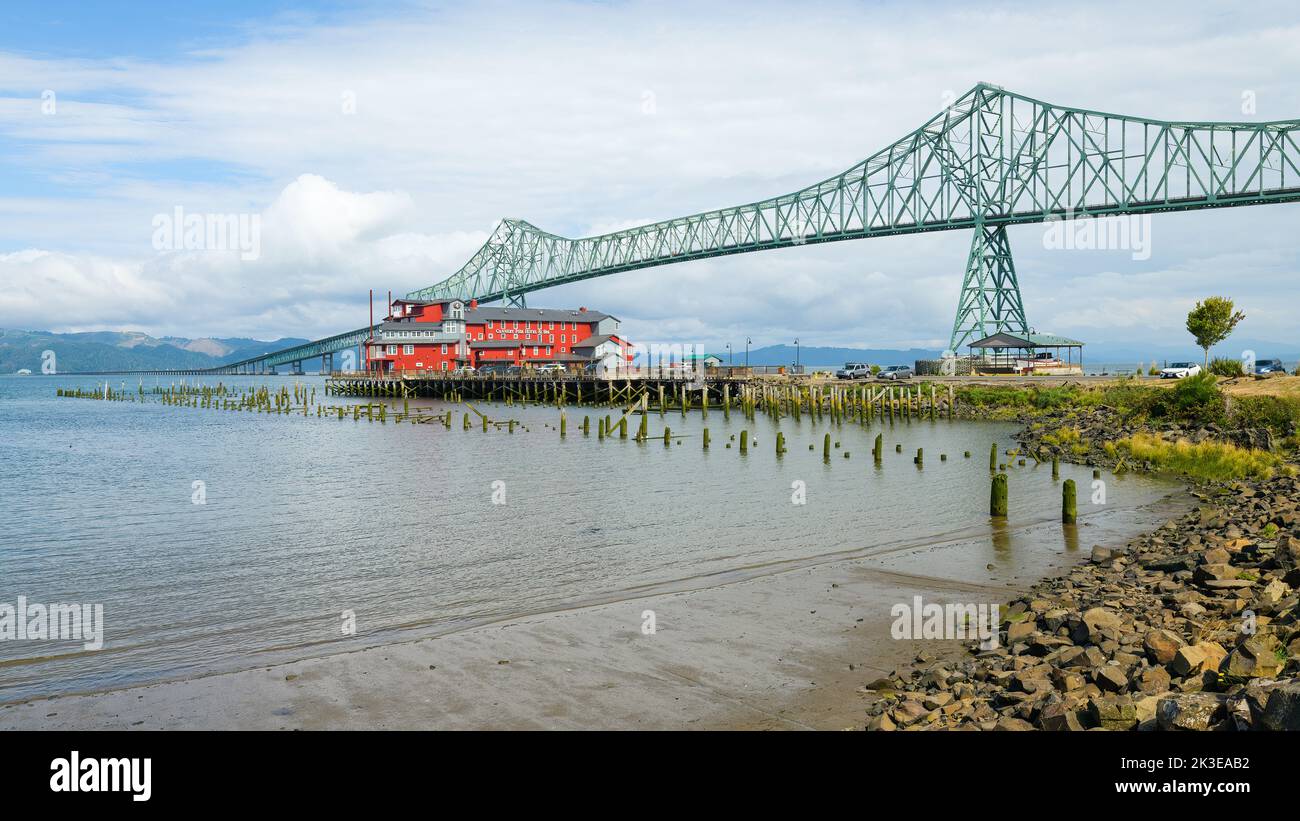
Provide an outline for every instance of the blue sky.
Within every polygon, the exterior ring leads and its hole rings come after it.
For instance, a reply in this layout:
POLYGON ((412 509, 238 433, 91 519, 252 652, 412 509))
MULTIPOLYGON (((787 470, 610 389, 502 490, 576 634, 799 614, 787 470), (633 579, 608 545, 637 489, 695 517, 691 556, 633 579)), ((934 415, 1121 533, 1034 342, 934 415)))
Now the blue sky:
MULTIPOLYGON (((364 324, 366 290, 403 292, 437 282, 464 262, 503 216, 520 217, 555 233, 578 236, 781 194, 837 173, 908 132, 980 80, 1062 104, 1171 119, 1266 120, 1300 116, 1300 9, 1267 2, 1248 15, 1218 3, 1079 4, 651 3, 296 3, 238 1, 205 7, 171 3, 5 3, 0 15, 0 327, 137 330, 184 336, 319 336, 364 324), (260 220, 260 255, 157 247, 154 220, 179 208, 187 214, 256 215, 260 220), (1247 91, 1258 108, 1242 113, 1247 91)), ((531 303, 595 306, 620 316, 639 339, 721 345, 729 340, 882 347, 941 346, 950 328, 970 237, 963 231, 741 255, 618 275, 535 294, 531 303)), ((1036 328, 1095 341, 1182 344, 1182 318, 1195 300, 1216 292, 1235 297, 1248 314, 1239 334, 1289 344, 1300 303, 1300 205, 1156 216, 1149 260, 1118 252, 1049 252, 1039 225, 1011 229, 1028 317, 1036 328)))

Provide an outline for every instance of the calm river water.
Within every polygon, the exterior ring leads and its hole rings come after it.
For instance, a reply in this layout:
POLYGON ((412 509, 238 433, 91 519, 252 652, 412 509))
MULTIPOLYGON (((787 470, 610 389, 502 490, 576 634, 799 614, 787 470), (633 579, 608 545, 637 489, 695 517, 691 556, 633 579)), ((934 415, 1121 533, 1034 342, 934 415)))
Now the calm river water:
MULTIPOLYGON (((630 595, 651 586, 697 587, 790 562, 852 551, 869 555, 906 545, 975 536, 971 568, 991 562, 1032 564, 1034 552, 1061 552, 1061 538, 1043 539, 1043 528, 1059 516, 1060 491, 1047 466, 1011 469, 1009 525, 995 530, 987 515, 989 443, 1011 446, 1012 424, 934 422, 886 425, 884 464, 874 468, 869 449, 881 426, 781 421, 789 453, 774 457, 775 423, 762 416, 746 427, 756 440, 747 456, 725 445, 746 426, 739 414, 708 413, 712 447, 701 451, 701 414, 650 416, 651 435, 670 425, 682 444, 596 439, 596 416, 607 409, 568 408, 568 438, 560 440, 555 408, 481 405, 492 418, 520 418, 530 430, 463 432, 457 405, 454 428, 177 408, 163 405, 56 398, 55 388, 103 385, 93 377, 0 376, 0 500, 0 602, 102 604, 104 648, 87 652, 80 641, 0 640, 0 702, 256 666, 444 632, 499 618, 630 595), (842 444, 827 465, 820 456, 825 431, 842 444), (355 615, 356 634, 343 633, 344 610, 355 615), (911 463, 916 447, 926 448, 923 470, 911 463), (195 504, 194 482, 203 482, 206 503, 195 504), (593 434, 584 438, 579 425, 588 412, 593 434), (807 503, 795 504, 799 482, 807 503)), ((1090 504, 1091 471, 1062 464, 1062 477, 1078 481, 1081 517, 1099 521, 1164 497, 1172 485, 1144 477, 1108 477, 1107 505, 1090 504)), ((291 377, 226 377, 226 385, 291 385, 291 377)), ((297 379, 325 402, 322 378, 297 379)), ((116 377, 111 385, 134 391, 141 379, 116 377)), ((414 404, 440 411, 447 406, 426 400, 414 404)), ((146 388, 174 380, 147 377, 146 388)))

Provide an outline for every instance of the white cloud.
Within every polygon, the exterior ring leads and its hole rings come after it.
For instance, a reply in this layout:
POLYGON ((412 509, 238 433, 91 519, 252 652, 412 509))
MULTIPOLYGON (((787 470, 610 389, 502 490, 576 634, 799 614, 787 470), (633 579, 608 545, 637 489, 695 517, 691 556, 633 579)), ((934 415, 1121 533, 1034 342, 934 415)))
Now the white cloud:
MULTIPOLYGON (((174 60, 75 60, 0 53, 0 140, 11 168, 33 182, 0 198, 1 268, 8 293, 0 298, 0 326, 134 328, 181 335, 322 335, 364 324, 366 288, 400 292, 435 283, 462 265, 500 217, 520 217, 557 234, 576 236, 779 194, 836 173, 913 129, 955 94, 982 80, 1063 104, 1169 118, 1239 120, 1242 91, 1255 92, 1258 120, 1300 115, 1296 11, 1283 3, 1249 16, 1213 6, 1196 15, 1183 4, 1037 5, 1033 14, 996 7, 825 4, 665 5, 497 4, 406 10, 398 17, 275 29, 238 45, 174 60), (150 246, 150 219, 179 205, 194 213, 260 213, 263 257, 250 263, 218 253, 156 253, 150 246), (58 92, 58 114, 42 116, 38 100, 46 87, 58 92)), ((756 341, 895 346, 947 338, 970 236, 961 232, 806 247, 648 269, 530 295, 537 304, 585 304, 621 315, 630 334, 656 338, 685 336, 713 345, 756 341)), ((1284 335, 1300 303, 1294 224, 1298 205, 1158 218, 1153 258, 1046 252, 1028 228, 1012 233, 1030 323, 1081 337, 1122 331, 1144 339, 1180 334, 1184 306, 1212 291, 1240 297, 1254 336, 1284 335)))

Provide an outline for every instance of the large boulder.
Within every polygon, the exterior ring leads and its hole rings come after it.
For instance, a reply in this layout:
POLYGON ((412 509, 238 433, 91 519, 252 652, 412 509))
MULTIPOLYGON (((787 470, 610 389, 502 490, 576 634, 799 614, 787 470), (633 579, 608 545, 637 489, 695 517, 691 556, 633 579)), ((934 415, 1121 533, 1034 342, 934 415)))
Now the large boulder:
POLYGON ((1114 611, 1103 607, 1097 607, 1085 611, 1082 615, 1082 620, 1086 633, 1087 640, 1095 644, 1102 640, 1102 631, 1118 631, 1122 624, 1122 617, 1114 611))
POLYGON ((1278 538, 1274 559, 1280 567, 1286 570, 1293 570, 1300 567, 1300 541, 1289 534, 1283 534, 1278 538))
POLYGON ((1169 674, 1164 667, 1157 666, 1144 669, 1138 677, 1137 690, 1142 693, 1154 695, 1168 691, 1170 687, 1171 679, 1169 674))
POLYGON ((1276 688, 1270 692, 1263 711, 1259 718, 1258 724, 1262 729, 1275 730, 1300 730, 1300 682, 1293 682, 1276 688))
POLYGON ((1159 699, 1156 710, 1156 718, 1159 728, 1165 730, 1207 730, 1224 717, 1226 713, 1223 698, 1211 693, 1192 693, 1172 694, 1159 699))
POLYGON ((1270 633, 1258 633, 1245 639, 1229 654, 1225 668, 1226 673, 1236 676, 1250 678, 1274 677, 1281 671, 1284 661, 1278 654, 1280 646, 1278 640, 1270 633))
POLYGON ((1198 642, 1197 644, 1183 647, 1179 649, 1170 665, 1170 669, 1178 675, 1184 677, 1193 676, 1204 672, 1217 670, 1221 661, 1227 654, 1223 647, 1213 642, 1198 642))
POLYGON ((1165 629, 1155 629, 1148 632, 1144 638, 1143 645, 1148 657, 1153 663, 1163 665, 1173 661, 1178 651, 1186 645, 1185 641, 1177 634, 1165 629))
POLYGON ((1139 723, 1136 704, 1130 699, 1125 697, 1102 696, 1090 699, 1088 703, 1088 714, 1092 724, 1097 727, 1107 730, 1131 730, 1139 723))
POLYGON ((1251 428, 1226 432, 1225 437, 1229 442, 1239 447, 1260 450, 1273 450, 1273 438, 1271 432, 1266 428, 1251 428))
POLYGON ((1058 702, 1044 707, 1039 716, 1038 725, 1040 729, 1051 731, 1081 731, 1085 729, 1078 717, 1078 712, 1076 708, 1063 702, 1058 702))

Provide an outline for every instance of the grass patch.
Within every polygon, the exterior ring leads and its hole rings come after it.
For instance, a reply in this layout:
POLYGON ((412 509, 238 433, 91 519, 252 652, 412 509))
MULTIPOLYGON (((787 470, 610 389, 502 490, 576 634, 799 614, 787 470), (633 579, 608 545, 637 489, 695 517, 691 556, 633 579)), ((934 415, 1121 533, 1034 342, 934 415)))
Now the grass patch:
POLYGON ((1140 461, 1150 462, 1159 470, 1184 475, 1201 480, 1221 480, 1250 478, 1267 479, 1277 471, 1290 472, 1281 457, 1271 452, 1241 448, 1232 444, 1212 442, 1193 443, 1185 440, 1170 443, 1153 434, 1139 433, 1115 443, 1107 443, 1106 450, 1113 455, 1124 455, 1140 461))
POLYGON ((1042 437, 1042 441, 1046 444, 1064 447, 1074 445, 1080 442, 1080 432, 1077 428, 1069 426, 1063 426, 1055 431, 1046 434, 1042 437))

